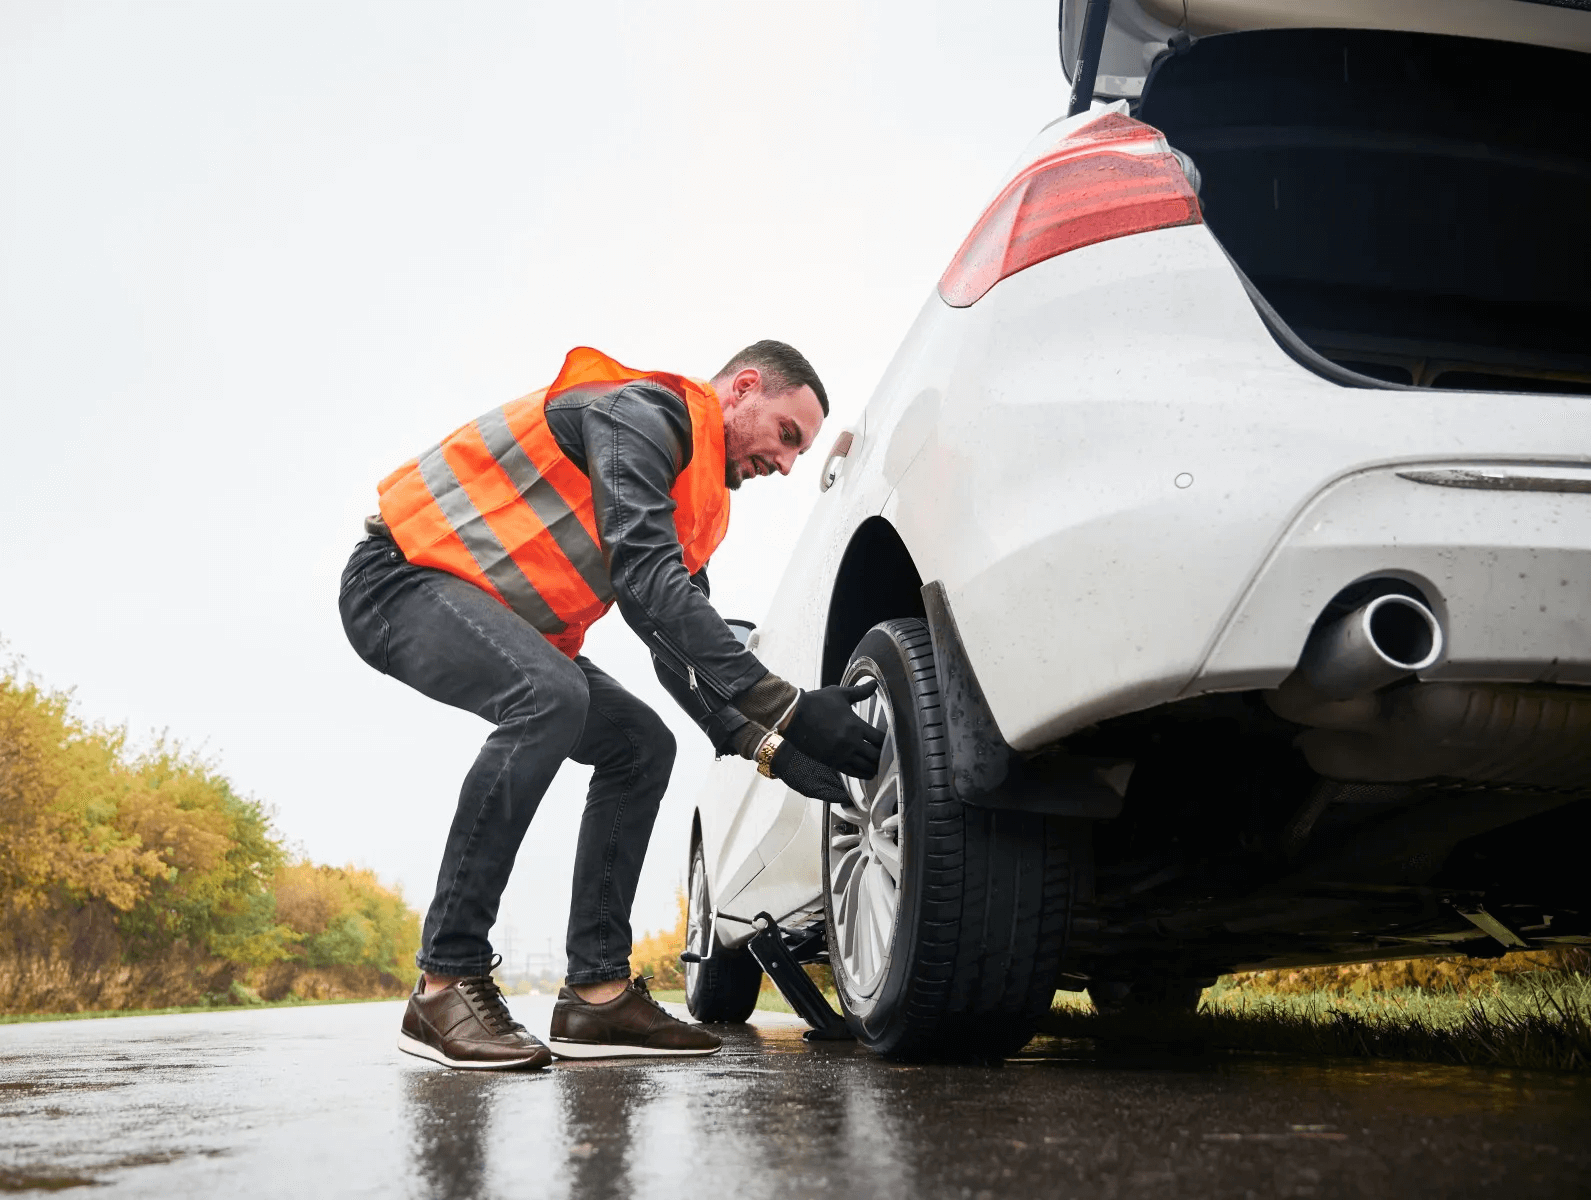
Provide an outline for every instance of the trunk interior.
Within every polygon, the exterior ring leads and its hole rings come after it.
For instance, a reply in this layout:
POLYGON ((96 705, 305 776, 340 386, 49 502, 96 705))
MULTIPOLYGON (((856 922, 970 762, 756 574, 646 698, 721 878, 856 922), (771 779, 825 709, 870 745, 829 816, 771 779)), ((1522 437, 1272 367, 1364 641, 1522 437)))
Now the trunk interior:
POLYGON ((1591 393, 1591 54, 1438 35, 1352 30, 1291 29, 1217 35, 1162 57, 1148 77, 1136 116, 1157 128, 1196 165, 1207 224, 1265 300, 1303 343, 1339 367, 1386 383, 1462 390, 1591 393))

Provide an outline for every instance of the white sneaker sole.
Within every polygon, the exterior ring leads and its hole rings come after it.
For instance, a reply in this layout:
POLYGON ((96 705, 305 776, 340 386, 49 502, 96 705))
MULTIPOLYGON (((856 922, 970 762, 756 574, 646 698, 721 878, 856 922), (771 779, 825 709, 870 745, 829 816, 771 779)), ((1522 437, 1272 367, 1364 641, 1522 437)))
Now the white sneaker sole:
POLYGON ((451 1068, 479 1070, 509 1070, 523 1068, 534 1061, 534 1054, 525 1058, 488 1063, 484 1062, 452 1059, 436 1048, 400 1032, 397 1041, 397 1048, 404 1052, 451 1068))
POLYGON ((701 1049, 672 1049, 636 1046, 619 1044, 574 1042, 556 1038, 549 1038, 546 1044, 555 1057, 586 1060, 631 1057, 699 1057, 716 1053, 721 1047, 701 1049))

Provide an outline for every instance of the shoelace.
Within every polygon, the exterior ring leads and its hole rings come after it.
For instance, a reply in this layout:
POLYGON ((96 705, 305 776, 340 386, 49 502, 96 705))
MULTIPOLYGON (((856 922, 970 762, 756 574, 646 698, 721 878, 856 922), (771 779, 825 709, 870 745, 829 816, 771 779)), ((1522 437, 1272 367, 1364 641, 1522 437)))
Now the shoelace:
POLYGON ((524 1031, 524 1027, 512 1018, 501 992, 490 976, 463 979, 457 985, 472 1002, 472 1007, 490 1032, 495 1035, 524 1031))
POLYGON ((677 1020, 651 995, 648 984, 652 976, 637 975, 633 980, 631 986, 641 997, 671 1021, 677 1020))

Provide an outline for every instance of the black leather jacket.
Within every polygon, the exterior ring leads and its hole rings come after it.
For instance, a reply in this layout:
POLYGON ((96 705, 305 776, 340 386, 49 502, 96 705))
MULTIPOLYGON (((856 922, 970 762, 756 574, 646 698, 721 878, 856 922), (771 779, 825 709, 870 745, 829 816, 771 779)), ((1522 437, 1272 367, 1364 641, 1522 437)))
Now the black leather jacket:
POLYGON ((641 381, 601 394, 577 388, 546 405, 546 419, 559 448, 586 474, 592 486, 600 538, 620 613, 652 652, 659 679, 690 716, 704 729, 718 754, 729 752, 735 734, 749 722, 733 702, 770 673, 753 654, 744 649, 709 602, 705 568, 693 579, 687 572, 673 519, 676 504, 669 494, 679 473, 690 463, 693 446, 690 413, 685 403, 664 386, 641 381))

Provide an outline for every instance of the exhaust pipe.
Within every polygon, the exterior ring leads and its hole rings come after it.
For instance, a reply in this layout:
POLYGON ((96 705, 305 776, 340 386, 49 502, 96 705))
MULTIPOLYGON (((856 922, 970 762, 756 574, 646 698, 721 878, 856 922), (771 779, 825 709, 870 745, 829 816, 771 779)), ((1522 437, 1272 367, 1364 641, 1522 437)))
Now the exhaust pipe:
MULTIPOLYGON (((1591 694, 1573 686, 1438 682, 1387 692, 1380 690, 1436 663, 1444 653, 1444 635, 1428 606, 1404 595, 1382 595, 1310 635, 1296 668, 1278 687, 1264 694, 1269 708, 1282 718, 1306 727, 1294 742, 1313 771, 1336 784, 1400 785, 1441 778, 1549 789, 1573 799, 1591 785, 1591 694)), ((1319 813, 1341 797, 1340 788, 1317 793, 1318 810, 1294 814, 1302 829, 1292 833, 1295 853, 1319 813)))
POLYGON ((1309 638, 1297 668, 1300 675, 1323 699, 1346 700, 1370 693, 1435 664, 1441 656, 1444 638, 1439 623, 1426 605, 1403 594, 1388 594, 1377 597, 1309 638))
POLYGON ((1310 725, 1321 704, 1357 700, 1435 664, 1443 654, 1444 638, 1439 622, 1425 603, 1401 594, 1386 594, 1373 599, 1343 617, 1315 631, 1307 641, 1296 669, 1267 698, 1273 711, 1290 720, 1310 725))

